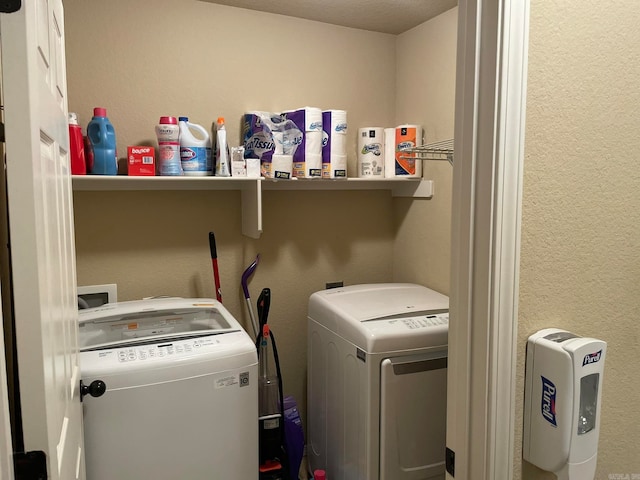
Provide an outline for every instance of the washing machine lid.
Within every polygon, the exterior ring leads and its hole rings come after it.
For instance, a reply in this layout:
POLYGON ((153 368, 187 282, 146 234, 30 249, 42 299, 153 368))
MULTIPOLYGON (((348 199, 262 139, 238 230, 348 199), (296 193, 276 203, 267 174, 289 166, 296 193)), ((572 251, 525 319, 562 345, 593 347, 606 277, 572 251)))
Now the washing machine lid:
POLYGON ((309 319, 320 324, 369 353, 397 351, 447 345, 449 300, 447 296, 420 285, 400 283, 357 285, 326 290, 312 294, 309 301, 309 319))
POLYGON ((79 345, 81 351, 127 346, 153 340, 189 338, 228 333, 243 330, 239 324, 218 300, 203 298, 158 298, 109 304, 98 307, 79 311, 79 345))

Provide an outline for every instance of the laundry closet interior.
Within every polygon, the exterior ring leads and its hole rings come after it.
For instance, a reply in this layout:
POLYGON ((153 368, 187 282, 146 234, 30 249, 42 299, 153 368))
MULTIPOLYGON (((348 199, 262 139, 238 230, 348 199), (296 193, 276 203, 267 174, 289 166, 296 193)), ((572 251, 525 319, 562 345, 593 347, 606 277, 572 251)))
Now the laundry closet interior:
MULTIPOLYGON (((356 132, 361 126, 391 127, 407 123, 422 125, 426 144, 453 138, 454 116, 457 8, 445 7, 440 14, 400 34, 383 33, 193 0, 111 0, 64 0, 69 111, 76 112, 85 128, 95 107, 105 107, 116 132, 119 158, 123 158, 129 145, 156 145, 154 127, 160 116, 188 116, 191 121, 210 127, 219 116, 225 117, 230 146, 240 145, 242 114, 254 110, 277 112, 305 106, 348 111, 348 176, 356 177, 356 132)), ((247 197, 261 207, 261 229, 247 228, 242 221, 257 207, 248 204, 245 184, 230 182, 186 189, 142 186, 131 189, 120 186, 107 190, 74 180, 77 285, 117 284, 119 301, 154 296, 215 297, 207 232, 215 232, 224 306, 247 328, 250 324, 240 284, 243 270, 260 254, 260 263, 248 286, 255 299, 263 287, 271 288, 270 324, 278 336, 285 394, 294 395, 305 419, 307 307, 310 295, 332 282, 352 284, 387 282, 415 282, 449 295, 451 166, 448 162, 424 161, 422 178, 433 182, 433 196, 397 196, 399 181, 333 183, 331 187, 307 188, 305 184, 264 183, 257 201, 254 192, 247 197)))

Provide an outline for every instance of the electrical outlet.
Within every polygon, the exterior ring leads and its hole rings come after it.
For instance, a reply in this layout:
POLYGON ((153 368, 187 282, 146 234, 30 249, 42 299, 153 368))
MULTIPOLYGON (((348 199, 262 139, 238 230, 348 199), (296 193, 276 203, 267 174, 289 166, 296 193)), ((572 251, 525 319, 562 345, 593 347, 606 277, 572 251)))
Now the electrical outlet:
POLYGON ((113 303, 117 302, 117 284, 104 284, 100 285, 77 286, 79 308, 94 308, 109 303, 113 303))

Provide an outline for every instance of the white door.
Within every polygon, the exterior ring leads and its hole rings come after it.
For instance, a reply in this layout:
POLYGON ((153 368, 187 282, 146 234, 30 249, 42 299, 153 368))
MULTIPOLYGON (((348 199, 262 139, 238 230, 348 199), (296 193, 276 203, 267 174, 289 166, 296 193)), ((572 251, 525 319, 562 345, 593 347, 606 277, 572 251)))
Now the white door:
POLYGON ((74 238, 71 181, 69 170, 64 23, 62 0, 26 0, 19 12, 0 15, 3 84, 5 107, 8 208, 12 277, 21 406, 25 451, 42 450, 47 455, 48 479, 84 478, 82 412, 79 394, 79 373, 77 339, 77 311, 74 238))

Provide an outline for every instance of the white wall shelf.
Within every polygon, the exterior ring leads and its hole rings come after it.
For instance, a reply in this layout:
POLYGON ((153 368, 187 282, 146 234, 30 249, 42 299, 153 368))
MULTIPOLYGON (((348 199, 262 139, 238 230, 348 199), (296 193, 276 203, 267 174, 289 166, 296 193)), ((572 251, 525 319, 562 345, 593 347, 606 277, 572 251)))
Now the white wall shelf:
POLYGON ((303 179, 279 180, 260 178, 216 177, 150 177, 74 175, 72 179, 73 191, 133 191, 156 190, 240 190, 242 197, 242 233, 252 238, 259 238, 262 232, 262 190, 315 190, 389 190, 394 197, 432 198, 433 194, 433 181, 415 178, 374 179, 360 178, 338 179, 303 179))

